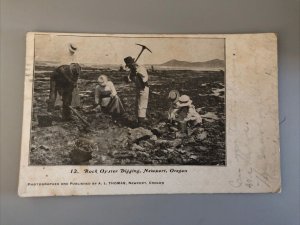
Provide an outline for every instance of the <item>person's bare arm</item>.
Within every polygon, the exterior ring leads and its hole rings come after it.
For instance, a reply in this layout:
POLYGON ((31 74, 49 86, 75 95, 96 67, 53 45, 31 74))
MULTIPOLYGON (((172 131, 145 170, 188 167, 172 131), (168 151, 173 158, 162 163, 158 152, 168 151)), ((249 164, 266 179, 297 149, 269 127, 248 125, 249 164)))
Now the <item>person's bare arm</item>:
POLYGON ((99 105, 100 101, 100 95, 99 91, 100 91, 98 87, 98 85, 95 89, 95 104, 98 105, 99 105))
POLYGON ((111 91, 111 97, 115 97, 117 94, 117 92, 115 88, 113 83, 111 82, 109 82, 109 84, 111 91))

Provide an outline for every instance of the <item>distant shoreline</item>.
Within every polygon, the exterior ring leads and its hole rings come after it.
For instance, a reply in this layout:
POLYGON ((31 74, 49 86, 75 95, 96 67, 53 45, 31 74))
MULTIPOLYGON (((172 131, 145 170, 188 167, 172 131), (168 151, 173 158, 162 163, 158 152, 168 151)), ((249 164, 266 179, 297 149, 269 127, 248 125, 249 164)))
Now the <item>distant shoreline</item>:
MULTIPOLYGON (((150 70, 152 69, 152 65, 155 71, 156 70, 185 70, 204 71, 218 71, 222 70, 225 71, 225 68, 223 67, 198 67, 190 66, 192 67, 173 66, 169 66, 153 65, 146 64, 145 67, 150 70)), ((124 67, 124 65, 118 64, 91 64, 83 63, 80 65, 84 68, 106 69, 117 70, 122 66, 124 67)), ((56 62, 36 61, 35 64, 35 66, 47 67, 54 67, 62 65, 64 63, 56 62)))

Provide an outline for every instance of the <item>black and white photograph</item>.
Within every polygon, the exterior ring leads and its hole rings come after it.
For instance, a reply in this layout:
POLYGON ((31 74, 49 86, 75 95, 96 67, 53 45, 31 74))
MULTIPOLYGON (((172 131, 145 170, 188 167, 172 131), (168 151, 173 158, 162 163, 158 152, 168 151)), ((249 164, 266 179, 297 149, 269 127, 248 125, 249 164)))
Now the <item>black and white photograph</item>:
POLYGON ((225 129, 226 116, 225 111, 225 42, 224 38, 128 37, 86 37, 62 35, 40 34, 35 36, 34 59, 33 96, 29 164, 34 165, 199 165, 226 166, 225 129))

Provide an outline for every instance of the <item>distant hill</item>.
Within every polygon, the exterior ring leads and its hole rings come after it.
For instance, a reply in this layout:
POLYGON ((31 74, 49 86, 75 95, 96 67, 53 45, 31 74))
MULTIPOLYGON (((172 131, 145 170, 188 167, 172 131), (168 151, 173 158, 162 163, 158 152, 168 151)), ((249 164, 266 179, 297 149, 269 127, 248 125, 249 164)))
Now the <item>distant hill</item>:
POLYGON ((225 65, 225 64, 224 60, 216 59, 211 60, 202 62, 194 62, 180 61, 178 60, 175 59, 171 60, 159 65, 160 66, 177 67, 207 67, 211 68, 220 67, 224 67, 225 65))

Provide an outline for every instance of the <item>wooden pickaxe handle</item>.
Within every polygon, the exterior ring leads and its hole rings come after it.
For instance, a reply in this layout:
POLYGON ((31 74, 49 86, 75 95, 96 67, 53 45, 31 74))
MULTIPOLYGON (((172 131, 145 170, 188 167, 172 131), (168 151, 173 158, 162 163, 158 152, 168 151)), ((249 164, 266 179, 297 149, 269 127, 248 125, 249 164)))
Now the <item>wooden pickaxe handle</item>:
POLYGON ((140 44, 135 44, 141 46, 142 48, 138 56, 136 57, 135 62, 137 62, 137 61, 145 49, 146 49, 150 52, 152 53, 152 52, 149 48, 144 45, 140 44))
POLYGON ((71 106, 69 106, 69 107, 74 114, 88 127, 90 127, 90 125, 78 112, 78 111, 71 106))

